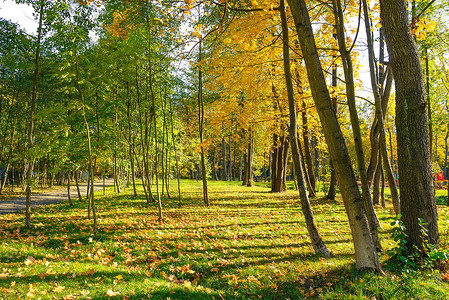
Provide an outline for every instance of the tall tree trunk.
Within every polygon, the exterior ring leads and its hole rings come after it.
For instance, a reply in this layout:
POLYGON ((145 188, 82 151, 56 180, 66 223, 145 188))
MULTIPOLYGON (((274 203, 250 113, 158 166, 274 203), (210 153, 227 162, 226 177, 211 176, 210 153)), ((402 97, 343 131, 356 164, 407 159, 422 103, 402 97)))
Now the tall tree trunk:
POLYGON ((248 149, 246 171, 247 182, 246 186, 250 188, 253 184, 253 170, 252 172, 253 164, 254 144, 254 134, 252 126, 250 126, 248 132, 248 139, 249 137, 248 145, 248 149))
POLYGON ((127 98, 128 98, 126 103, 127 107, 127 111, 128 131, 128 142, 129 148, 128 150, 129 154, 129 158, 131 166, 131 173, 134 197, 138 196, 137 195, 135 172, 135 161, 134 156, 135 142, 135 138, 133 138, 133 129, 131 117, 131 97, 129 93, 129 84, 127 81, 126 85, 127 89, 127 98))
MULTIPOLYGON (((378 205, 379 204, 380 190, 380 184, 382 169, 382 165, 383 164, 379 163, 376 169, 375 174, 372 185, 373 193, 373 195, 372 200, 374 205, 378 205)), ((378 153, 379 156, 382 154, 378 153)))
POLYGON ((274 156, 276 161, 273 165, 272 187, 271 192, 281 192, 285 191, 285 168, 287 157, 288 149, 289 145, 288 138, 284 136, 280 137, 274 134, 274 138, 276 138, 276 145, 274 145, 274 156))
MULTIPOLYGON (((42 35, 43 23, 43 18, 45 2, 42 2, 40 6, 39 17, 38 34, 34 62, 34 72, 32 84, 32 96, 30 104, 28 134, 27 138, 28 142, 28 150, 30 152, 34 145, 34 124, 35 106, 37 95, 37 83, 39 68, 40 51, 42 35)), ((26 214, 25 221, 28 228, 31 226, 31 182, 33 174, 33 170, 34 160, 31 156, 27 158, 28 167, 26 175, 26 214)))
POLYGON ((174 150, 176 163, 176 176, 177 180, 178 200, 178 205, 180 208, 181 204, 181 195, 180 178, 180 174, 179 159, 177 150, 175 137, 174 132, 173 107, 172 102, 170 99, 170 111, 171 127, 172 145, 174 150))
POLYGON ((413 246, 423 249, 423 243, 426 238, 422 235, 420 219, 426 224, 428 243, 439 246, 439 237, 437 219, 437 214, 431 170, 429 129, 423 75, 418 50, 410 29, 407 8, 407 2, 403 0, 380 0, 382 26, 385 31, 385 36, 392 70, 395 78, 396 100, 396 117, 397 139, 398 165, 402 220, 406 229, 407 243, 411 250, 413 246))
MULTIPOLYGON (((448 180, 449 179, 448 172, 448 147, 449 129, 449 122, 447 125, 447 130, 446 135, 444 140, 445 142, 445 155, 444 164, 443 173, 444 179, 448 180)), ((449 187, 449 185, 447 186, 449 187)), ((447 189, 449 190, 449 188, 447 189)))
MULTIPOLYGON (((371 83, 375 100, 375 107, 376 115, 375 120, 377 121, 375 129, 372 130, 373 134, 372 140, 375 144, 372 143, 372 155, 376 155, 378 151, 377 145, 379 145, 382 162, 390 184, 390 187, 394 209, 396 214, 400 214, 400 207, 399 198, 388 157, 386 145, 386 140, 384 124, 384 112, 386 112, 386 107, 389 95, 389 84, 386 85, 384 91, 378 88, 383 82, 383 73, 381 73, 381 78, 377 78, 375 68, 376 60, 375 62, 373 40, 371 34, 371 26, 369 22, 369 13, 366 0, 362 0, 365 20, 365 28, 367 36, 369 60, 371 83)), ((373 168, 380 168, 379 159, 377 163, 373 159, 373 168)), ((378 185, 380 177, 379 176, 377 182, 378 185)))
MULTIPOLYGON (((331 173, 329 187, 328 192, 326 196, 326 199, 331 200, 335 200, 337 180, 334 167, 333 164, 332 160, 330 157, 329 161, 331 173)), ((334 55, 333 58, 334 63, 332 66, 332 71, 331 84, 333 91, 334 89, 335 91, 338 86, 337 80, 338 72, 337 67, 336 58, 334 55)), ((338 110, 337 103, 337 97, 335 96, 331 99, 333 108, 336 115, 338 110)), ((337 40, 336 34, 334 34, 334 39, 337 40)))
MULTIPOLYGON (((203 144, 204 118, 204 113, 203 90, 203 85, 202 72, 201 67, 199 67, 198 76, 198 110, 199 128, 199 132, 201 147, 201 169, 203 188, 203 201, 206 206, 210 206, 209 195, 208 196, 207 176, 205 162, 205 156, 203 144)), ((226 156, 225 152, 226 150, 224 145, 223 161, 224 173, 226 179, 226 156)), ((199 49, 199 61, 203 60, 202 59, 202 44, 200 40, 199 49)), ((223 138, 223 144, 224 142, 224 136, 223 138)))
POLYGON ((243 180, 242 175, 243 177, 243 151, 240 151, 239 167, 239 181, 242 181, 243 180))
POLYGON ((79 176, 79 172, 77 171, 75 171, 75 182, 77 190, 78 199, 81 203, 82 199, 82 198, 80 190, 78 178, 79 176))
POLYGON ((70 176, 70 172, 67 172, 67 193, 70 207, 71 206, 73 206, 73 204, 70 192, 70 180, 71 180, 70 176))
POLYGON ((385 178, 384 174, 383 167, 384 166, 380 165, 381 181, 381 193, 380 191, 381 199, 381 204, 384 209, 386 207, 385 198, 385 178))
POLYGON ((372 238, 369 225, 364 206, 364 202, 358 189, 357 183, 349 155, 332 103, 329 92, 319 58, 313 32, 307 7, 304 0, 290 0, 288 1, 295 23, 295 25, 307 70, 312 95, 315 102, 326 140, 336 172, 338 182, 347 213, 352 234, 355 252, 356 267, 359 268, 375 270, 381 270, 380 264, 378 258, 375 245, 372 238))
MULTIPOLYGON (((152 27, 149 20, 149 13, 145 17, 147 27, 148 37, 148 65, 149 77, 148 84, 150 92, 151 104, 151 117, 153 121, 155 146, 155 169, 156 189, 158 208, 158 222, 163 222, 162 202, 160 193, 159 188, 159 161, 157 127, 156 112, 155 95, 153 87, 153 75, 152 52, 152 27)), ((151 12, 151 7, 152 3, 148 1, 147 8, 148 12, 151 12)))
POLYGON ((247 156, 249 155, 245 152, 243 155, 243 159, 242 182, 242 186, 247 186, 248 184, 249 177, 248 174, 248 161, 247 156))
POLYGON ((229 175, 228 177, 230 181, 233 181, 233 175, 232 158, 232 130, 233 120, 231 117, 231 123, 229 131, 230 131, 229 134, 228 142, 229 144, 229 166, 228 171, 229 175))
POLYGON ((371 198, 370 190, 368 184, 365 160, 363 148, 362 139, 355 99, 355 89, 352 60, 350 52, 346 47, 346 42, 343 11, 341 0, 333 0, 338 44, 341 55, 346 87, 346 91, 354 142, 358 169, 359 171, 363 198, 372 236, 374 241, 377 246, 381 246, 378 240, 377 227, 379 223, 376 215, 371 198))
POLYGON ((215 146, 213 152, 213 157, 212 161, 213 161, 212 165, 213 165, 212 171, 213 173, 213 177, 215 181, 218 181, 217 166, 216 151, 217 153, 215 146))
POLYGON ((227 181, 227 172, 226 155, 226 144, 224 136, 224 124, 222 124, 222 134, 223 132, 222 143, 222 179, 223 181, 227 181))
POLYGON ((302 114, 303 135, 304 151, 305 157, 307 165, 307 169, 308 177, 310 184, 309 195, 310 197, 315 196, 316 188, 316 180, 314 175, 314 171, 311 154, 309 135, 308 121, 306 104, 304 100, 303 99, 302 106, 303 107, 302 114))
POLYGON ((290 126, 289 130, 290 136, 290 143, 292 151, 293 162, 294 162, 301 203, 301 207, 304 215, 308 232, 311 239, 313 248, 316 253, 329 257, 330 255, 323 241, 316 225, 312 209, 308 198, 303 176, 303 172, 300 161, 300 156, 298 146, 297 121, 297 116, 290 65, 288 28, 285 10, 284 0, 280 0, 280 10, 282 26, 283 48, 283 53, 284 71, 287 89, 289 104, 289 108, 290 126))
POLYGON ((6 160, 7 162, 3 179, 1 182, 0 187, 0 194, 1 194, 4 188, 6 183, 11 162, 10 162, 12 157, 14 145, 14 140, 15 132, 17 121, 17 114, 14 114, 14 120, 13 125, 11 129, 10 142, 9 147, 9 151, 8 156, 6 160))
POLYGON ((337 179, 336 176, 332 161, 331 159, 330 162, 329 160, 331 170, 331 174, 328 192, 326 196, 326 199, 331 200, 335 200, 336 192, 337 179))
POLYGON ((425 61, 426 81, 426 96, 427 106, 429 133, 429 146, 430 158, 432 161, 432 147, 433 136, 432 115, 431 107, 430 90, 430 84, 429 63, 429 51, 427 46, 425 46, 425 61))

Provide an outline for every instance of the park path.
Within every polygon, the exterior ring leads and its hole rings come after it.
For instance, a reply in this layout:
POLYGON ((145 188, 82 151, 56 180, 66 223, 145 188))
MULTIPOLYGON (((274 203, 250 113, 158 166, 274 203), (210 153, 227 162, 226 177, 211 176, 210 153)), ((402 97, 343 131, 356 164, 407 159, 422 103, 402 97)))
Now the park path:
MULTIPOLYGON (((46 205, 68 201, 67 192, 67 186, 59 190, 45 193, 37 194, 33 194, 31 198, 31 202, 32 208, 39 206, 46 205)), ((20 211, 25 209, 26 196, 15 198, 10 200, 0 201, 0 215, 9 214, 20 211)), ((78 197, 76 185, 72 183, 70 191, 71 197, 73 201, 77 201, 78 197)), ((103 179, 94 181, 94 191, 102 191, 103 187, 103 179)), ((82 182, 84 183, 80 183, 80 189, 81 195, 85 198, 87 187, 87 182, 82 182)), ((105 187, 113 185, 113 179, 107 178, 105 181, 105 187)))

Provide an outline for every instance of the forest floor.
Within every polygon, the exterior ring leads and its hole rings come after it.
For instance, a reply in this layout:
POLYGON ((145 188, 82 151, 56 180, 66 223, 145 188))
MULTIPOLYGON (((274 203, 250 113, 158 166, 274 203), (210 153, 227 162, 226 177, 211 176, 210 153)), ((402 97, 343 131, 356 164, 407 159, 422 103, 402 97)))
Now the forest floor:
MULTIPOLYGON (((166 194, 162 196, 164 220, 158 223, 157 203, 147 204, 142 189, 135 198, 130 188, 118 195, 108 188, 104 197, 101 192, 96 194, 96 202, 99 232, 97 236, 92 235, 92 220, 87 218, 87 201, 80 202, 75 197, 73 207, 66 202, 38 207, 33 210, 31 230, 25 227, 22 214, 0 215, 0 299, 105 299, 282 299, 449 299, 449 273, 431 269, 405 272, 388 264, 388 254, 380 257, 385 275, 357 271, 354 267, 353 245, 345 210, 340 198, 330 201, 320 198, 311 200, 317 224, 332 257, 326 258, 315 255, 310 243, 298 199, 298 192, 293 190, 273 195, 266 186, 243 187, 237 182, 209 182, 211 206, 206 208, 202 203, 201 181, 183 180, 180 208, 176 197, 175 182, 171 183, 169 200, 166 194)), ((396 246, 391 236, 393 217, 391 202, 387 200, 387 208, 375 207, 382 226, 379 234, 384 252, 396 246)), ((446 206, 438 206, 442 249, 448 249, 449 212, 446 206)))
MULTIPOLYGON (((65 201, 69 201, 68 200, 67 186, 56 186, 48 190, 39 189, 37 193, 33 193, 31 199, 31 204, 33 208, 43 205, 53 204, 65 201)), ((25 209, 25 205, 26 197, 24 196, 18 197, 11 197, 4 199, 0 201, 0 215, 14 213, 25 209)), ((74 201, 78 200, 78 195, 76 186, 73 182, 71 185, 70 192, 71 197, 74 201)), ((96 191, 103 190, 103 180, 96 180, 94 183, 94 190, 96 191)), ((79 182, 80 191, 81 195, 85 196, 87 187, 87 182, 79 182)), ((113 185, 113 179, 107 178, 104 183, 106 187, 113 185)), ((24 192, 20 193, 23 195, 24 192)))

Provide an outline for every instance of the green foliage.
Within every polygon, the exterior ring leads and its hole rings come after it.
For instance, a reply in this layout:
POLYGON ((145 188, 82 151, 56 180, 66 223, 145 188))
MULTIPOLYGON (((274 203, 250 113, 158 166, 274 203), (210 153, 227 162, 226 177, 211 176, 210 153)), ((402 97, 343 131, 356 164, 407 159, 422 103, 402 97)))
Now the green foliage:
POLYGON ((449 253, 438 249, 433 245, 428 243, 426 224, 419 218, 420 233, 423 240, 422 248, 418 248, 415 244, 411 247, 407 243, 407 236, 405 232, 405 227, 400 219, 401 215, 398 215, 398 219, 389 224, 392 226, 392 238, 396 243, 395 247, 387 251, 387 253, 390 257, 389 265, 398 268, 406 273, 410 273, 422 269, 430 269, 437 266, 441 262, 446 262, 449 258, 449 253))

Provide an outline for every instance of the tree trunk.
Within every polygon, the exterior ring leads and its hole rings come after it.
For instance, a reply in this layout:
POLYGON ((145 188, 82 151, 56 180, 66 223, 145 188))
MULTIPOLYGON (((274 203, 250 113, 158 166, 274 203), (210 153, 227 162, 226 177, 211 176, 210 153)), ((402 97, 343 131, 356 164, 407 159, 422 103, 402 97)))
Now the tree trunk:
POLYGON ((368 181, 365 161, 361 133, 358 115, 356 107, 355 94, 355 87, 353 73, 352 59, 350 53, 346 48, 346 39, 344 31, 344 21, 343 10, 341 0, 334 0, 333 2, 337 32, 337 38, 344 71, 346 91, 354 142, 358 169, 359 169, 362 192, 364 203, 374 242, 377 246, 381 246, 378 240, 377 227, 379 223, 376 215, 371 198, 370 190, 368 185, 368 181))
POLYGON ((309 135, 307 112, 305 101, 303 99, 302 106, 303 106, 302 115, 303 135, 304 151, 307 168, 308 178, 310 183, 309 196, 315 196, 316 188, 316 180, 314 175, 314 171, 311 154, 309 135))
POLYGON ((407 2, 402 0, 380 0, 382 26, 385 31, 385 36, 392 70, 395 78, 396 100, 396 118, 398 165, 402 220, 405 226, 405 232, 407 236, 407 245, 411 251, 413 245, 423 250, 423 243, 426 238, 422 235, 420 219, 426 224, 428 243, 439 246, 439 237, 437 219, 437 215, 431 169, 430 154, 429 124, 426 108, 425 93, 423 77, 418 50, 410 29, 407 8, 407 2))
POLYGON ((288 138, 284 136, 280 137, 275 135, 276 140, 276 144, 272 147, 277 147, 273 149, 274 153, 273 157, 277 160, 273 164, 272 188, 271 192, 281 192, 285 191, 285 187, 286 183, 285 178, 285 167, 287 159, 288 149, 289 145, 288 138))
POLYGON ((135 172, 135 161, 134 157, 135 141, 135 134, 133 138, 133 132, 134 132, 132 124, 131 115, 131 97, 129 94, 129 84, 127 81, 127 98, 128 98, 126 103, 127 107, 127 111, 128 131, 128 142, 129 148, 128 150, 129 154, 129 158, 131 166, 131 173, 134 197, 138 196, 137 195, 136 183, 135 172))
POLYGON ((152 115, 151 113, 151 117, 153 121, 155 146, 155 171, 156 185, 156 189, 158 208, 158 222, 163 222, 162 202, 160 193, 159 188, 159 152, 157 131, 156 108, 155 99, 155 95, 153 87, 153 75, 152 52, 152 26, 150 25, 149 14, 151 7, 152 3, 148 1, 147 8, 148 13, 145 17, 148 35, 148 67, 149 75, 148 86, 150 91, 151 105, 152 115))
POLYGON ((329 92, 319 58, 314 38, 313 30, 311 24, 306 4, 304 0, 289 0, 288 2, 291 9, 303 56, 306 65, 308 78, 313 98, 318 112, 335 169, 338 182, 347 213, 352 234, 355 252, 356 267, 364 269, 381 270, 380 264, 378 258, 375 245, 372 238, 363 200, 358 189, 357 183, 349 155, 332 103, 329 92))
MULTIPOLYGON (((223 181, 227 181, 227 174, 226 157, 226 144, 224 136, 223 135, 222 142, 222 179, 223 181)), ((222 129, 223 131, 224 126, 223 124, 222 129)), ((223 133, 224 135, 224 132, 223 133)))
POLYGON ((67 172, 67 193, 70 207, 71 206, 73 206, 73 204, 70 192, 70 172, 67 172))
MULTIPOLYGON (((204 113, 203 90, 202 71, 200 66, 199 68, 199 76, 198 78, 199 82, 198 89, 198 108, 199 128, 199 132, 201 147, 201 171, 203 187, 203 198, 205 206, 210 206, 209 195, 208 196, 207 176, 205 162, 205 157, 203 144, 204 118, 204 113)), ((226 169, 226 152, 225 154, 226 149, 224 140, 223 136, 223 146, 224 144, 223 151, 224 149, 223 157, 224 177, 227 178, 226 169)), ((200 40, 199 49, 199 61, 203 60, 202 59, 202 44, 200 40)))
POLYGON ((253 173, 252 169, 253 165, 254 143, 254 135, 253 131, 252 126, 250 126, 248 132, 249 141, 248 142, 248 152, 247 159, 248 159, 246 168, 247 168, 246 172, 247 182, 247 187, 251 187, 253 184, 253 173))
POLYGON ((332 160, 329 160, 331 171, 331 175, 329 187, 328 192, 326 196, 326 199, 331 200, 335 200, 336 192, 336 188, 337 180, 335 172, 333 165, 332 160))
POLYGON ((381 177, 381 193, 380 191, 381 199, 381 204, 384 209, 386 207, 385 198, 385 178, 384 174, 383 167, 384 166, 380 165, 381 171, 380 169, 381 177))
MULTIPOLYGON (((380 190, 380 184, 382 169, 382 165, 380 162, 376 168, 375 174, 372 185, 373 192, 373 196, 372 200, 374 205, 378 205, 379 204, 380 190)), ((378 153, 378 156, 382 154, 378 153)))
POLYGON ((329 257, 330 255, 323 241, 316 225, 313 213, 307 194, 307 192, 303 176, 303 172, 300 161, 300 156, 298 146, 297 121, 297 115, 293 87, 290 64, 288 33, 288 28, 286 15, 285 11, 284 0, 280 0, 280 10, 282 25, 283 47, 283 53, 284 71, 287 89, 289 104, 289 108, 290 126, 289 130, 293 161, 295 166, 297 182, 301 202, 301 206, 305 219, 307 228, 315 253, 329 257))
POLYGON ((9 151, 7 159, 7 162, 5 170, 4 177, 0 185, 0 194, 1 194, 5 186, 7 179, 10 166, 10 159, 11 161, 14 146, 14 142, 15 130, 17 122, 17 114, 14 114, 14 120, 13 125, 11 131, 10 140, 9 151))
POLYGON ((178 200, 178 205, 180 208, 181 204, 181 197, 180 178, 180 174, 179 159, 176 144, 174 132, 173 107, 172 102, 170 99, 170 111, 171 127, 172 145, 174 150, 176 163, 176 176, 177 180, 178 200))
POLYGON ((239 181, 242 181, 243 180, 242 176, 243 178, 243 151, 240 151, 239 167, 239 181))
MULTIPOLYGON (((42 36, 43 18, 45 2, 42 2, 40 6, 39 19, 38 32, 37 43, 35 52, 34 67, 34 72, 32 86, 32 96, 30 105, 28 135, 27 139, 28 141, 28 151, 31 151, 34 145, 34 122, 35 106, 37 95, 37 82, 39 69, 40 49, 42 36)), ((26 191, 26 227, 30 228, 31 224, 31 182, 33 174, 33 166, 34 164, 32 156, 27 159, 28 167, 26 177, 27 184, 26 191)))

